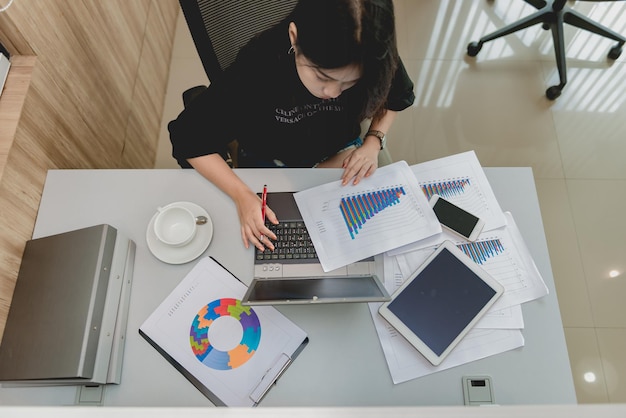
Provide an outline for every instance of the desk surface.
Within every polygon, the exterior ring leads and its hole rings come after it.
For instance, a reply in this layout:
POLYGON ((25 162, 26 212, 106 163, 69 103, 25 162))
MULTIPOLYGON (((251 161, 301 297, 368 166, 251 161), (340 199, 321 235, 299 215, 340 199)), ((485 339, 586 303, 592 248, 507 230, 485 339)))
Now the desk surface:
MULTIPOLYGON (((532 172, 529 168, 485 168, 487 176, 503 210, 511 211, 550 292, 546 297, 523 305, 525 347, 393 386, 367 304, 347 304, 279 307, 281 311, 309 334, 310 343, 260 405, 267 406, 463 405, 461 378, 468 375, 488 375, 492 377, 496 401, 501 404, 567 404, 576 402, 575 393, 532 172)), ((102 223, 109 223, 137 243, 137 248, 122 379, 122 384, 107 386, 104 404, 122 406, 208 406, 210 402, 136 333, 139 326, 195 264, 170 265, 160 262, 148 250, 145 235, 148 222, 158 207, 174 201, 185 200, 197 203, 208 211, 214 223, 213 240, 204 255, 213 256, 244 281, 249 283, 252 272, 252 249, 246 250, 241 241, 235 207, 231 200, 193 170, 53 170, 48 173, 33 237, 39 237, 102 223)), ((255 190, 260 190, 265 183, 274 191, 295 191, 338 179, 340 171, 331 169, 239 169, 238 175, 255 190)), ((68 387, 48 388, 0 388, 0 405, 60 405, 74 403, 75 389, 68 387)))

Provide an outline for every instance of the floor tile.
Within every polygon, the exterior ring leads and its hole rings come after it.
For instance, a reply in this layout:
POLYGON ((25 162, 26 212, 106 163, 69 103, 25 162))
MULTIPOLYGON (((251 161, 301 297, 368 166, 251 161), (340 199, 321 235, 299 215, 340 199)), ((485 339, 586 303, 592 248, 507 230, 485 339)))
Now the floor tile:
POLYGON ((626 292, 626 229, 626 180, 567 180, 568 190, 571 201, 574 222, 594 320, 595 327, 626 327, 626 306, 624 299, 626 292))
MULTIPOLYGON (((438 1, 434 0, 422 1, 418 7, 405 4, 403 9, 405 13, 399 17, 399 26, 410 28, 406 37, 408 49, 407 59, 458 59, 466 54, 468 44, 475 41, 488 34, 533 12, 534 8, 519 0, 500 0, 493 2, 478 0, 467 1, 459 0, 438 1)), ((477 57, 480 61, 513 57, 517 59, 536 57, 536 49, 528 48, 534 41, 537 36, 545 36, 542 29, 538 26, 529 28, 524 31, 486 43, 477 57)), ((404 0, 406 4, 412 0, 404 0)))
MULTIPOLYGON (((607 55, 610 48, 616 45, 616 41, 582 30, 567 25, 566 37, 569 41, 567 48, 568 50, 568 57, 601 62, 607 60, 607 55)), ((579 1, 574 4, 572 8, 592 20, 623 36, 626 36, 626 3, 622 1, 579 1)), ((626 62, 626 54, 622 54, 618 59, 617 62, 626 62)))
POLYGON ((596 336, 594 328, 564 328, 577 398, 579 403, 607 403, 609 399, 604 377, 604 371, 596 336))
POLYGON ((416 100, 414 106, 404 111, 411 114, 414 121, 414 137, 418 142, 418 153, 420 161, 436 158, 455 153, 474 149, 484 166, 531 166, 538 177, 563 178, 561 163, 548 102, 541 94, 538 63, 511 63, 469 64, 464 61, 408 61, 407 68, 416 85, 416 100))
POLYGON ((547 180, 537 179, 536 184, 546 238, 548 244, 552 268, 563 325, 567 327, 594 327, 588 291, 579 251, 577 236, 572 214, 565 180, 547 180))
POLYGON ((626 403, 626 381, 623 376, 626 376, 626 340, 626 328, 598 328, 596 331, 605 377, 609 401, 612 403, 626 403))
POLYGON ((188 27, 184 15, 182 11, 180 11, 178 16, 173 49, 173 55, 172 59, 175 60, 178 58, 198 58, 197 50, 194 44, 188 27))
POLYGON ((418 143, 426 138, 425 134, 414 135, 414 117, 413 112, 408 112, 404 111, 398 113, 394 122, 387 136, 387 147, 394 161, 398 161, 403 160, 410 164, 416 164, 419 160, 419 156, 417 152, 418 143))
POLYGON ((568 70, 569 81, 561 97, 552 107, 559 145, 563 161, 563 168, 568 178, 577 178, 600 179, 613 178, 626 179, 626 166, 623 162, 623 157, 626 153, 626 118, 620 116, 626 114, 626 63, 616 63, 610 66, 604 64, 598 68, 590 68, 589 64, 568 70))

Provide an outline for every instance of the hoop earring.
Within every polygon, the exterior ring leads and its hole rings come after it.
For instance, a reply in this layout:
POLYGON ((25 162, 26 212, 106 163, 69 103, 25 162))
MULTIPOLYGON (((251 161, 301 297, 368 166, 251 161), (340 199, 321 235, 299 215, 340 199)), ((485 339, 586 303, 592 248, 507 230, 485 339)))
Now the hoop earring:
POLYGON ((287 52, 289 56, 290 55, 294 54, 295 50, 294 46, 292 44, 291 46, 288 50, 287 52))

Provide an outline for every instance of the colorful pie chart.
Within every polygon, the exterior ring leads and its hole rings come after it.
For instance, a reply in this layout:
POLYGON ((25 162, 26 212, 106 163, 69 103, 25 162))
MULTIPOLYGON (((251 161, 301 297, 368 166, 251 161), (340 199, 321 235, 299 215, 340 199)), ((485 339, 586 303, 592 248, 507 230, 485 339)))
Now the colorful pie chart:
POLYGON ((192 351, 198 360, 209 368, 217 370, 227 370, 234 369, 246 363, 255 353, 259 345, 261 336, 261 326, 258 316, 251 307, 242 305, 240 300, 232 298, 222 298, 211 302, 200 310, 193 320, 190 330, 190 343, 192 351), (240 342, 227 350, 219 350, 209 339, 209 331, 216 322, 225 317, 231 317, 238 321, 242 330, 242 336, 240 342))

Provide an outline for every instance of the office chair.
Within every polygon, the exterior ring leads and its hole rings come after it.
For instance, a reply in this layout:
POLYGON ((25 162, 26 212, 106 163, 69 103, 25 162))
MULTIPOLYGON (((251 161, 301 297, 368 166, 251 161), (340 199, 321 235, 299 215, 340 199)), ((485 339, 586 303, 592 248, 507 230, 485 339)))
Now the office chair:
MULTIPOLYGON (((298 0, 265 0, 261 1, 243 0, 179 0, 186 21, 203 66, 210 82, 218 80, 223 74, 224 70, 233 63, 238 52, 252 37, 279 22, 291 12, 298 0)), ((184 107, 205 90, 208 86, 195 86, 182 93, 184 107)), ((238 143, 234 140, 229 146, 228 154, 222 156, 232 168, 237 166, 238 143)), ((388 150, 384 149, 379 154, 379 167, 393 162, 388 150)))
MULTIPOLYGON (((210 82, 214 82, 222 76, 225 69, 233 63, 239 50, 254 36, 277 23, 289 14, 296 5, 297 0, 265 0, 261 1, 241 0, 179 0, 186 21, 203 66, 210 82)), ((208 86, 195 86, 183 92, 183 102, 185 107, 208 86)), ((238 150, 237 142, 233 141, 229 146, 228 155, 221 155, 232 167, 236 167, 238 150)))
POLYGON ((550 86, 546 91, 546 97, 551 100, 558 98, 567 82, 566 65, 566 56, 564 42, 564 23, 595 33, 619 42, 608 52, 608 59, 615 60, 620 56, 626 38, 595 22, 566 5, 567 0, 524 0, 529 4, 535 7, 538 11, 514 23, 483 37, 477 42, 471 42, 467 48, 467 54, 472 57, 478 54, 484 43, 526 28, 541 22, 544 30, 551 29, 560 81, 558 85, 550 86))

